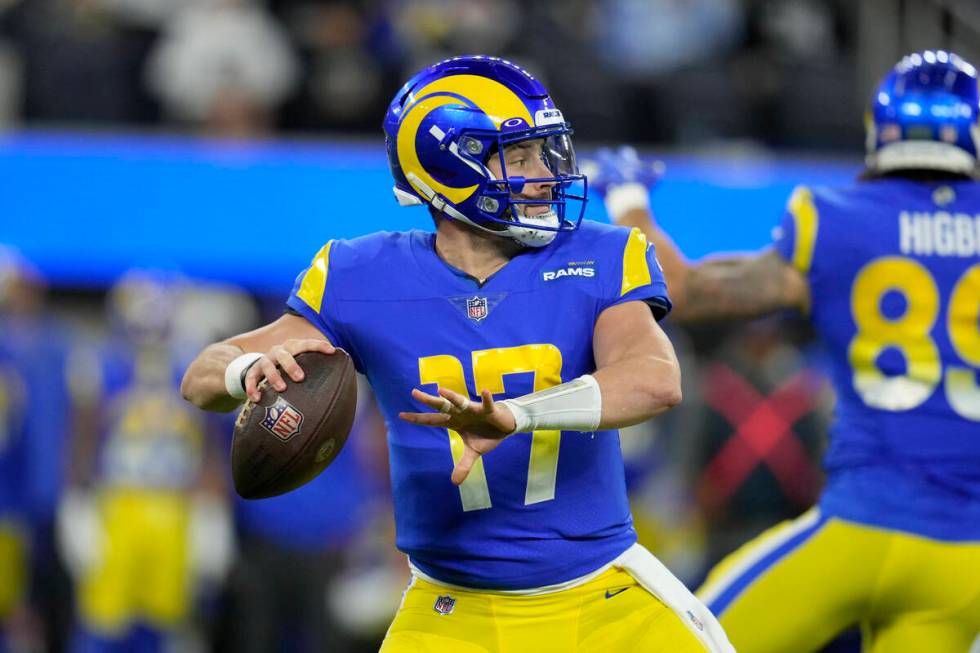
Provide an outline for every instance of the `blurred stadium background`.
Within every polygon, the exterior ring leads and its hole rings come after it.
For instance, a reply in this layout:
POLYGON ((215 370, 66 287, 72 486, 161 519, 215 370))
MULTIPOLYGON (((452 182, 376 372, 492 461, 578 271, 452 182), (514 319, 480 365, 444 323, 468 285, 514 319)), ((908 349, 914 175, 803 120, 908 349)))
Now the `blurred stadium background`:
MULTIPOLYGON (((408 573, 392 544, 382 425, 367 401, 344 456, 317 482, 285 498, 256 502, 235 501, 226 468, 230 420, 204 416, 179 401, 175 384, 182 367, 207 342, 250 328, 278 314, 294 278, 324 241, 384 229, 429 228, 426 211, 399 209, 392 198, 379 125, 388 101, 408 74, 455 53, 487 53, 511 58, 542 78, 575 128, 579 157, 598 146, 628 142, 666 163, 666 175, 652 194, 655 213, 688 255, 765 246, 793 185, 847 182, 862 168, 864 108, 874 82, 906 51, 943 47, 980 61, 980 5, 971 0, 363 0, 0 0, 0 633, 0 651, 151 650, 166 631, 171 651, 375 651, 408 573)), ((718 558, 774 522, 802 513, 820 488, 819 458, 832 399, 822 376, 822 353, 799 321, 774 319, 737 327, 670 329, 685 371, 685 404, 666 417, 623 434, 635 514, 641 539, 692 587, 718 558)), ((606 221, 602 202, 593 200, 586 215, 606 221)), ((833 651, 856 650, 851 636, 833 645, 833 651)))

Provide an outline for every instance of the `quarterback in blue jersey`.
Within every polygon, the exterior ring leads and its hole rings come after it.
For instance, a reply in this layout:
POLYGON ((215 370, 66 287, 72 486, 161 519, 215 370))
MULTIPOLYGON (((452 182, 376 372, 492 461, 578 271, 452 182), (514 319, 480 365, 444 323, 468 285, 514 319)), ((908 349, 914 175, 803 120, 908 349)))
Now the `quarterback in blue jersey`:
POLYGON ((205 409, 230 410, 246 398, 257 399, 262 378, 278 389, 285 373, 298 382, 303 376, 293 357, 300 351, 345 349, 372 385, 387 422, 398 547, 408 555, 414 576, 382 647, 384 653, 483 651, 731 651, 715 619, 651 554, 637 545, 628 506, 617 429, 648 419, 680 402, 680 372, 671 344, 657 323, 671 307, 653 249, 640 231, 581 222, 586 182, 577 170, 568 124, 539 81, 508 61, 487 57, 459 57, 430 66, 411 79, 395 96, 383 123, 397 200, 403 205, 427 205, 436 223, 436 232, 379 233, 348 241, 328 241, 297 280, 285 315, 275 322, 205 349, 184 375, 183 396, 205 409))
POLYGON ((867 170, 855 184, 841 188, 797 188, 772 247, 754 255, 718 257, 690 266, 666 237, 652 226, 646 204, 650 169, 624 153, 606 156, 599 184, 617 221, 643 227, 657 245, 675 301, 674 317, 685 321, 752 316, 792 308, 807 315, 828 348, 837 398, 836 417, 824 462, 828 481, 817 506, 803 516, 761 535, 718 565, 699 591, 741 653, 814 652, 847 627, 861 625, 865 650, 875 653, 922 652, 967 652, 980 630, 980 233, 980 185, 976 181, 980 109, 976 69, 953 53, 928 51, 903 58, 877 88, 869 117, 867 170))

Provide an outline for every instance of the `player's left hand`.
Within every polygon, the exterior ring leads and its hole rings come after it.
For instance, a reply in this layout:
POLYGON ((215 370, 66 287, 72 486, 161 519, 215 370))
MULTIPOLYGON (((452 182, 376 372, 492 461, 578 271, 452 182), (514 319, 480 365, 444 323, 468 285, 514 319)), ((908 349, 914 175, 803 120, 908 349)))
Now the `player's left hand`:
POLYGON ((467 397, 446 388, 439 387, 435 396, 416 389, 412 391, 413 398, 438 412, 427 412, 423 413, 401 412, 398 417, 410 423, 451 429, 459 433, 464 443, 464 450, 452 473, 452 482, 458 486, 466 479, 472 467, 481 456, 492 450, 517 427, 514 417, 506 405, 495 402, 489 390, 483 390, 481 402, 473 402, 467 397))
POLYGON ((603 198, 608 197, 608 193, 617 187, 629 184, 638 184, 647 189, 653 188, 664 174, 665 166, 662 161, 641 159, 633 147, 624 145, 615 149, 599 148, 593 157, 585 159, 581 164, 580 169, 588 178, 589 189, 597 191, 603 198))

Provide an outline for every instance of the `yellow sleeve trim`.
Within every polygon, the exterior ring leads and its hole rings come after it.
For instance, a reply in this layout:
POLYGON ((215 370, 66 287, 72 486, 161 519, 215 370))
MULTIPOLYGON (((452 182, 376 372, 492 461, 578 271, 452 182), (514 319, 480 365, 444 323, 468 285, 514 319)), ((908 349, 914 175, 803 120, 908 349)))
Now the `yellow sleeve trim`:
POLYGON ((297 295, 301 299, 311 308, 319 314, 321 309, 329 267, 329 255, 333 241, 329 241, 316 255, 311 265, 305 274, 297 295))
POLYGON ((646 258, 647 244, 646 236, 637 228, 633 228, 625 247, 623 258, 623 273, 620 297, 634 289, 651 283, 651 277, 646 258))
POLYGON ((814 203, 812 192, 808 188, 799 187, 794 192, 790 200, 789 208, 795 222, 795 236, 792 265, 805 275, 811 268, 819 221, 818 213, 814 203))

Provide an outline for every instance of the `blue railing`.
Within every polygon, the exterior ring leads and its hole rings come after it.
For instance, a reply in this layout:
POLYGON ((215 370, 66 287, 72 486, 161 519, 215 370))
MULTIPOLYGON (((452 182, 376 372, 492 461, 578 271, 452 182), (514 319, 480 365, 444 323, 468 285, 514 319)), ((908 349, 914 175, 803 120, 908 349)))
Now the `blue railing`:
MULTIPOLYGON (((358 236, 374 230, 429 229, 432 224, 424 208, 399 209, 390 191, 391 182, 380 138, 377 143, 289 142, 227 143, 174 136, 128 136, 41 132, 0 134, 0 241, 20 248, 56 285, 101 287, 132 266, 164 266, 195 276, 239 283, 258 292, 282 293, 326 239, 358 236)), ((667 175, 653 194, 653 206, 660 220, 690 257, 699 257, 716 250, 753 249, 767 244, 794 184, 844 184, 858 173, 859 161, 811 161, 665 155, 667 175)), ((587 218, 607 220, 601 201, 590 201, 587 218)))

